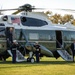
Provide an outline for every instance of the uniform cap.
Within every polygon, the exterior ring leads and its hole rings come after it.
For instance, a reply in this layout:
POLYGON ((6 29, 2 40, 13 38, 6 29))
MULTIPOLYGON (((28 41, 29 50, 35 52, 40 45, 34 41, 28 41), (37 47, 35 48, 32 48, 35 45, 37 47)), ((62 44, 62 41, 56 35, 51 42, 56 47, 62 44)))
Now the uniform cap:
POLYGON ((38 43, 38 41, 35 41, 35 43, 38 43))
POLYGON ((17 40, 13 40, 13 42, 17 42, 17 40))

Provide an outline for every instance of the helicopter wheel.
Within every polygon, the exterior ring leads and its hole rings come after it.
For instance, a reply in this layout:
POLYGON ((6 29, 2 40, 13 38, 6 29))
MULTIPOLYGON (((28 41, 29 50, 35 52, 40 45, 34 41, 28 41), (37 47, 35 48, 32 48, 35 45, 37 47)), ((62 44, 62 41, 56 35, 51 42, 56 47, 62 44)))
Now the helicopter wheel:
POLYGON ((28 62, 30 62, 30 58, 28 56, 27 61, 28 62))
POLYGON ((28 62, 34 63, 35 61, 35 59, 33 57, 29 58, 28 56, 27 61, 28 62))
POLYGON ((33 62, 34 64, 35 60, 32 56, 31 61, 32 64, 33 62))

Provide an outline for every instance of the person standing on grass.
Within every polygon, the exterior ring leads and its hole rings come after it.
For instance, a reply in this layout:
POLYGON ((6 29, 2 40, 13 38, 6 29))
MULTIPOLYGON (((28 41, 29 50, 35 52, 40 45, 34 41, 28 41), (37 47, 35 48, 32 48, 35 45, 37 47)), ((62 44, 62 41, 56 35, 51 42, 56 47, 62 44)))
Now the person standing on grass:
POLYGON ((19 46, 18 42, 16 41, 18 40, 13 40, 12 47, 12 63, 16 63, 16 51, 19 46))
POLYGON ((40 47, 40 46, 37 41, 34 46, 36 50, 35 52, 36 60, 37 64, 40 60, 39 59, 40 54, 39 56, 41 50, 40 47))
POLYGON ((74 41, 71 45, 71 48, 73 57, 73 61, 74 63, 74 59, 75 51, 75 39, 74 41))

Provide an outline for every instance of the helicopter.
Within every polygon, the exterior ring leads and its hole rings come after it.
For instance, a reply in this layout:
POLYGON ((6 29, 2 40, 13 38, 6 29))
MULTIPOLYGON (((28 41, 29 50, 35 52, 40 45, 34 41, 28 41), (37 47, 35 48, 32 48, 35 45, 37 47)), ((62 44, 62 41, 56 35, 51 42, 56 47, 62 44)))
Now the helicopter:
MULTIPOLYGON (((42 12, 33 12, 33 10, 41 9, 43 8, 36 8, 33 6, 29 4, 25 4, 25 5, 18 7, 20 8, 12 9, 4 9, 0 10, 1 11, 6 11, 17 10, 11 15, 1 15, 0 18, 0 60, 2 57, 5 61, 9 56, 10 58, 10 54, 12 56, 11 52, 7 50, 7 44, 8 44, 6 39, 7 35, 5 33, 8 27, 9 28, 13 28, 14 41, 15 40, 17 40, 19 44, 23 45, 25 47, 21 50, 18 51, 20 51, 19 54, 23 57, 25 52, 25 54, 28 53, 29 55, 29 52, 35 52, 35 50, 34 45, 36 41, 38 42, 41 48, 40 58, 41 57, 45 56, 50 57, 55 57, 56 59, 60 57, 61 57, 65 60, 68 61, 72 61, 73 59, 71 55, 72 55, 70 47, 70 43, 71 44, 74 39, 75 41, 75 32, 74 27, 68 26, 70 25, 69 23, 65 25, 53 25, 51 21, 48 19, 47 15, 42 12), (22 12, 24 12, 20 15, 16 15, 21 12, 22 12)), ((35 60, 33 56, 32 55, 28 57, 27 60, 33 61, 35 60)), ((63 8, 62 10, 64 10, 63 8)))

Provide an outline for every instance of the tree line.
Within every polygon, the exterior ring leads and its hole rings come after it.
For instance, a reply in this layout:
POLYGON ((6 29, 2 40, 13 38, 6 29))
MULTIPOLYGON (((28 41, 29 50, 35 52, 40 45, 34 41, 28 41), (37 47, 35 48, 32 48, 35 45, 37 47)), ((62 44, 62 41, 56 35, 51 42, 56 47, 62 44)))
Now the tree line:
POLYGON ((56 24, 64 24, 68 22, 72 23, 71 24, 75 25, 75 19, 73 15, 67 14, 66 14, 63 16, 59 14, 50 15, 53 13, 50 11, 46 11, 45 14, 48 15, 49 20, 53 23, 56 24))

